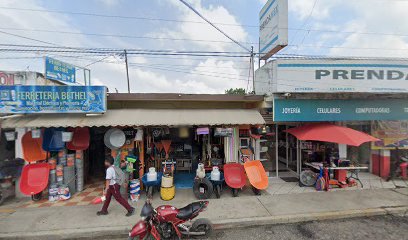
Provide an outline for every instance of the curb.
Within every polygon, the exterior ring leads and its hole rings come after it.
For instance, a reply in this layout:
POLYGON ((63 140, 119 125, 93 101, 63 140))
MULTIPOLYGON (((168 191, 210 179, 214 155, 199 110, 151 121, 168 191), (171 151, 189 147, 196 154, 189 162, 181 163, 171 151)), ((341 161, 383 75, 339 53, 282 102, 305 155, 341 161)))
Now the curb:
MULTIPOLYGON (((399 206, 397 207, 387 207, 367 209, 351 210, 302 214, 285 215, 264 217, 233 219, 220 220, 213 221, 215 231, 216 230, 224 230, 234 228, 240 228, 267 225, 294 223, 316 221, 342 219, 364 217, 387 215, 399 215, 406 216, 408 213, 408 206, 399 206)), ((69 229, 50 231, 26 232, 20 232, 0 234, 0 239, 72 239, 90 239, 103 237, 107 239, 117 237, 126 237, 131 226, 116 226, 112 227, 89 228, 77 229, 69 229)))

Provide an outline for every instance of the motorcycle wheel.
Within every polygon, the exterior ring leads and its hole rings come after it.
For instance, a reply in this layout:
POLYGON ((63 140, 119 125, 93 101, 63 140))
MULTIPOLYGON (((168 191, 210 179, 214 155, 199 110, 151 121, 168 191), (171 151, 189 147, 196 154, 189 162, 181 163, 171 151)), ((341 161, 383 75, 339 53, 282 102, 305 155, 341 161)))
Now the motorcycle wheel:
POLYGON ((212 235, 213 231, 213 227, 211 221, 205 218, 200 218, 202 219, 197 219, 192 225, 191 229, 195 232, 203 232, 206 234, 198 236, 197 237, 201 239, 204 238, 208 238, 212 235))
POLYGON ((42 199, 42 192, 40 192, 40 193, 32 195, 31 197, 33 201, 38 201, 42 199))
POLYGON ((220 185, 217 185, 215 188, 215 192, 216 198, 220 198, 221 193, 221 189, 220 185))
POLYGON ((233 197, 237 197, 238 195, 238 189, 232 188, 232 195, 233 197))

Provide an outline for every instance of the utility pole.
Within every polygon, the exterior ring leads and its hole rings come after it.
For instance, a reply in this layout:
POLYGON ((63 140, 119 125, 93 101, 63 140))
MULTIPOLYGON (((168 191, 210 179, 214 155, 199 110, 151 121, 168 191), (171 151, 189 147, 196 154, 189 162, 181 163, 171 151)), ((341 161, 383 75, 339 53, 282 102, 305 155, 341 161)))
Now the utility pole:
POLYGON ((130 87, 129 74, 128 65, 127 52, 125 48, 124 53, 125 57, 126 69, 127 79, 128 93, 130 93, 130 87))
POLYGON ((250 61, 251 65, 250 67, 252 71, 252 76, 253 90, 254 95, 255 93, 255 77, 254 72, 255 74, 254 65, 254 48, 255 47, 251 46, 251 59, 250 61))

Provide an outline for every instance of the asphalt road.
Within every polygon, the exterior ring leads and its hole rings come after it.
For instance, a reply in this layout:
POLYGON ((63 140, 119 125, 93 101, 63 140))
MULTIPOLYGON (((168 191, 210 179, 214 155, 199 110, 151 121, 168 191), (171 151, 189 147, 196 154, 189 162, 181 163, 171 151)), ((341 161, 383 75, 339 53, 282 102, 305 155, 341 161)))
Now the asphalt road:
POLYGON ((390 240, 394 240, 408 239, 408 217, 384 216, 361 218, 320 222, 311 222, 291 224, 267 226, 263 226, 251 228, 237 229, 215 232, 211 239, 224 240, 249 240, 253 239, 260 240, 279 240, 292 239, 296 240, 309 239, 320 239, 324 240, 339 239, 346 240, 350 239, 357 240, 373 239, 390 240))

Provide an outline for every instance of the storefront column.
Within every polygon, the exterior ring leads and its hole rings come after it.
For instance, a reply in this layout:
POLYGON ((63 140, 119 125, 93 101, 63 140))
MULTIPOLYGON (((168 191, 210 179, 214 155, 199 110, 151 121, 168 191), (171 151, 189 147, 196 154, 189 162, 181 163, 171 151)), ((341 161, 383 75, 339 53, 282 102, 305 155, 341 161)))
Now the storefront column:
POLYGON ((380 162, 379 160, 380 166, 380 177, 382 177, 384 179, 388 178, 390 174, 390 150, 380 150, 380 162))
POLYGON ((288 134, 287 129, 288 131, 288 125, 286 125, 286 131, 285 135, 286 134, 285 138, 286 142, 286 167, 288 170, 289 166, 288 162, 289 158, 289 153, 288 138, 288 134))
POLYGON ((339 152, 339 158, 342 159, 347 159, 347 145, 345 144, 338 144, 339 152))
POLYGON ((371 170, 371 173, 375 175, 380 176, 380 150, 372 150, 371 153, 371 162, 370 166, 371 170))
POLYGON ((278 149, 279 151, 278 140, 278 126, 279 125, 275 124, 275 141, 276 139, 275 148, 275 157, 276 173, 276 177, 279 177, 279 168, 278 170, 279 166, 279 156, 278 149))

